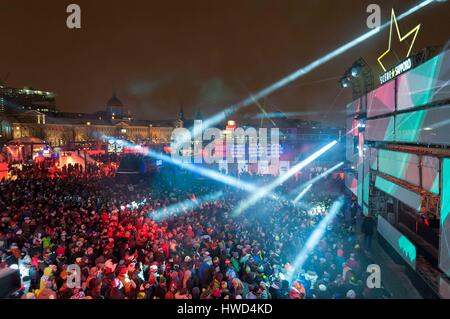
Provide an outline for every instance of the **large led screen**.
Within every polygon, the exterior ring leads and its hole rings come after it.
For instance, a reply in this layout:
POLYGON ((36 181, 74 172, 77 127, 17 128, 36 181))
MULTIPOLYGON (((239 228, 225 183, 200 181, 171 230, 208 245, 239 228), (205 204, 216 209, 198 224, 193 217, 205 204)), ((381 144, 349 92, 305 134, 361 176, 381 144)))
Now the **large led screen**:
POLYGON ((384 114, 390 113, 395 111, 395 81, 390 81, 377 89, 368 93, 367 98, 367 116, 368 118, 384 114))
POLYGON ((425 110, 420 111, 405 113, 397 115, 396 119, 395 136, 395 140, 399 142, 412 142, 410 143, 418 142, 422 128, 423 122, 425 115, 425 110))
POLYGON ((347 115, 353 115, 360 112, 361 108, 361 99, 358 99, 352 102, 347 105, 346 110, 347 115))
POLYGON ((440 163, 438 158, 429 156, 423 156, 422 159, 422 188, 431 192, 438 195, 439 194, 439 190, 440 170, 439 165, 440 163))
POLYGON ((421 195, 403 187, 391 181, 381 177, 377 175, 375 182, 375 187, 397 199, 412 208, 418 212, 420 212, 421 208, 421 195))
POLYGON ((364 175, 363 188, 363 203, 366 203, 364 204, 369 205, 370 189, 370 172, 368 172, 364 175))
POLYGON ((440 245, 439 268, 448 276, 450 276, 450 158, 445 158, 447 159, 443 159, 442 166, 442 194, 441 198, 440 219, 440 245))
POLYGON ((367 120, 366 122, 365 135, 365 139, 369 141, 394 141, 394 133, 395 123, 394 116, 389 116, 391 117, 386 117, 377 119, 367 120))
POLYGON ((402 110, 418 106, 426 105, 432 102, 444 100, 450 98, 450 86, 449 82, 450 76, 450 51, 446 51, 414 69, 401 76, 397 79, 397 109, 402 110))
POLYGON ((378 149, 374 148, 369 148, 370 165, 370 169, 374 170, 378 170, 378 149))
POLYGON ((363 172, 364 170, 363 184, 363 203, 367 205, 369 205, 370 190, 370 176, 371 162, 370 149, 366 148, 364 152, 364 165, 363 172))
POLYGON ((358 183, 357 178, 356 178, 354 173, 350 172, 347 172, 345 175, 345 184, 348 189, 356 196, 357 196, 357 187, 358 183))
POLYGON ((405 236, 401 233, 385 219, 379 215, 378 220, 377 230, 383 237, 394 249, 413 269, 416 269, 416 254, 417 254, 415 245, 405 236))
POLYGON ((346 157, 347 161, 351 161, 353 160, 354 150, 354 139, 353 134, 350 134, 351 131, 352 133, 353 127, 353 119, 354 118, 350 117, 348 118, 347 119, 347 127, 346 127, 348 134, 346 134, 346 157))
POLYGON ((359 206, 362 207, 363 201, 363 183, 364 175, 363 166, 362 164, 358 166, 358 176, 357 195, 357 201, 359 206))
POLYGON ((419 144, 450 145, 450 105, 440 107, 430 108, 422 110, 400 114, 397 115, 395 123, 395 140, 398 142, 405 142, 419 144))
POLYGON ((419 158, 416 154, 393 151, 381 149, 378 152, 378 170, 383 173, 408 182, 416 186, 420 186, 420 181, 419 158))
POLYGON ((359 164, 363 163, 364 159, 364 135, 363 133, 359 133, 358 140, 358 162, 359 164))

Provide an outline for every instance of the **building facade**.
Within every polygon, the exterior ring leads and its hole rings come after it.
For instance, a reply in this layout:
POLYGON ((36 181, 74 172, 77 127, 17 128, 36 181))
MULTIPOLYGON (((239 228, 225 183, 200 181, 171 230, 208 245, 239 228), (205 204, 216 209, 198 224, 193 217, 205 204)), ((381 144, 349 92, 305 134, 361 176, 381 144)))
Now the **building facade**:
POLYGON ((25 110, 34 110, 45 113, 50 112, 56 112, 55 97, 55 93, 36 89, 30 87, 18 88, 13 88, 0 85, 0 114, 4 113, 8 110, 15 112, 15 111, 19 112, 25 110))
POLYGON ((176 122, 169 120, 135 120, 126 110, 122 103, 114 94, 106 106, 106 111, 99 112, 92 114, 80 113, 46 112, 25 109, 20 111, 8 109, 1 115, 0 128, 0 141, 4 142, 27 137, 35 137, 44 140, 51 146, 56 147, 80 145, 94 141, 116 138, 125 139, 133 143, 144 144, 161 144, 170 143, 171 134, 176 122))
POLYGON ((378 222, 378 231, 382 239, 426 285, 430 291, 443 298, 450 298, 450 107, 450 87, 449 83, 450 51, 447 50, 426 62, 391 80, 364 96, 347 105, 347 136, 346 157, 351 170, 346 175, 346 186, 357 198, 358 204, 364 214, 373 214, 378 222))

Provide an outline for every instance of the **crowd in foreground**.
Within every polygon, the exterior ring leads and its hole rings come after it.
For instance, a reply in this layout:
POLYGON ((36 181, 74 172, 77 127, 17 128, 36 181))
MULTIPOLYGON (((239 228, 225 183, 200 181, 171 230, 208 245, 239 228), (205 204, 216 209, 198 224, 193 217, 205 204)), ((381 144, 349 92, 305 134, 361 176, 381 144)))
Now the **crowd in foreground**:
POLYGON ((96 177, 70 176, 63 179, 39 175, 24 175, 13 181, 0 183, 0 268, 19 268, 23 288, 13 297, 25 299, 285 299, 333 298, 337 299, 384 298, 383 289, 369 289, 366 284, 366 258, 353 221, 344 220, 342 211, 327 228, 324 235, 300 269, 293 269, 294 261, 318 223, 327 213, 336 196, 331 193, 341 187, 339 180, 328 178, 310 191, 306 203, 294 205, 287 198, 290 192, 284 191, 282 196, 265 198, 236 218, 232 216, 233 208, 248 194, 225 187, 221 184, 199 180, 192 176, 183 177, 184 183, 177 181, 172 173, 166 175, 162 172, 158 176, 135 185, 121 185, 112 177, 96 177), (199 199, 221 190, 221 195, 204 202, 199 199), (165 212, 162 218, 153 218, 158 212, 165 212), (191 201, 194 205, 175 205, 191 201))

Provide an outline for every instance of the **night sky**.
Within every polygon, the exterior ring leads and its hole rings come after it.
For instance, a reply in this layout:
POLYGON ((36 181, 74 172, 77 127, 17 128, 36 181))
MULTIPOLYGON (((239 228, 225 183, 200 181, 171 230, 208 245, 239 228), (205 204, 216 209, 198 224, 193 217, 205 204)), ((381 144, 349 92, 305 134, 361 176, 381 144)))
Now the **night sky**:
MULTIPOLYGON (((376 3, 382 7, 382 23, 389 21, 391 7, 395 8, 398 15, 418 2, 407 0, 366 1, 358 0, 207 0, 201 1, 107 0, 42 0, 38 1, 0 0, 0 36, 2 43, 0 66, 0 79, 10 73, 5 84, 16 87, 31 86, 39 89, 53 91, 57 94, 57 106, 61 111, 80 112, 92 112, 105 109, 105 105, 115 88, 118 96, 135 115, 151 119, 174 119, 179 108, 183 104, 187 116, 192 117, 198 109, 208 116, 266 86, 337 47, 366 32, 367 4, 376 3), (66 27, 66 6, 71 3, 80 4, 82 11, 82 30, 71 30, 66 27)), ((382 70, 375 58, 387 49, 388 28, 378 35, 269 96, 267 100, 267 111, 300 112, 316 112, 308 117, 342 126, 344 105, 351 100, 351 90, 341 90, 338 79, 355 60, 362 56, 374 68, 375 81, 382 70)), ((444 45, 450 37, 450 6, 448 2, 443 4, 432 4, 400 22, 400 30, 405 33, 421 22, 422 26, 413 51, 432 45, 444 45)), ((257 113, 257 106, 250 106, 238 114, 236 118, 257 113)), ((401 44, 393 46, 400 56, 405 48, 401 44)))

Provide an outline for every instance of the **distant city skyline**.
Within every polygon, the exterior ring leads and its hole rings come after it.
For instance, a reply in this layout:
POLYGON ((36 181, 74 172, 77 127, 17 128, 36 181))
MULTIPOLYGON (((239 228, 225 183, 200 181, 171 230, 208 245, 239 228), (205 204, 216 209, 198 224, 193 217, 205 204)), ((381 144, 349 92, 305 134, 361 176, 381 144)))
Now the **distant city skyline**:
MULTIPOLYGON (((167 3, 151 1, 76 1, 82 9, 82 29, 70 30, 65 27, 67 1, 30 3, 22 0, 3 1, 0 7, 0 30, 5 47, 0 64, 0 78, 7 86, 18 87, 29 86, 56 93, 56 105, 59 110, 67 112, 93 112, 103 110, 113 92, 136 116, 159 119, 175 118, 182 105, 187 117, 193 118, 199 109, 207 117, 259 90, 337 47, 368 31, 366 7, 371 1, 352 0, 339 2, 330 1, 229 1, 225 3, 202 1, 194 1, 167 3)), ((340 89, 338 80, 349 66, 361 56, 373 67, 375 79, 383 72, 375 59, 386 49, 389 31, 383 30, 380 34, 269 96, 265 104, 268 112, 293 112, 297 117, 322 121, 328 124, 343 125, 343 108, 351 99, 351 89, 340 89)), ((400 22, 400 29, 407 30, 421 22, 422 26, 412 52, 433 45, 446 45, 448 33, 435 30, 448 30, 446 11, 439 8, 449 3, 431 5, 400 22)), ((398 14, 419 2, 386 0, 377 2, 382 9, 382 22, 388 22, 393 6, 398 14)), ((235 115, 237 120, 250 117, 261 112, 255 104, 235 115)))

